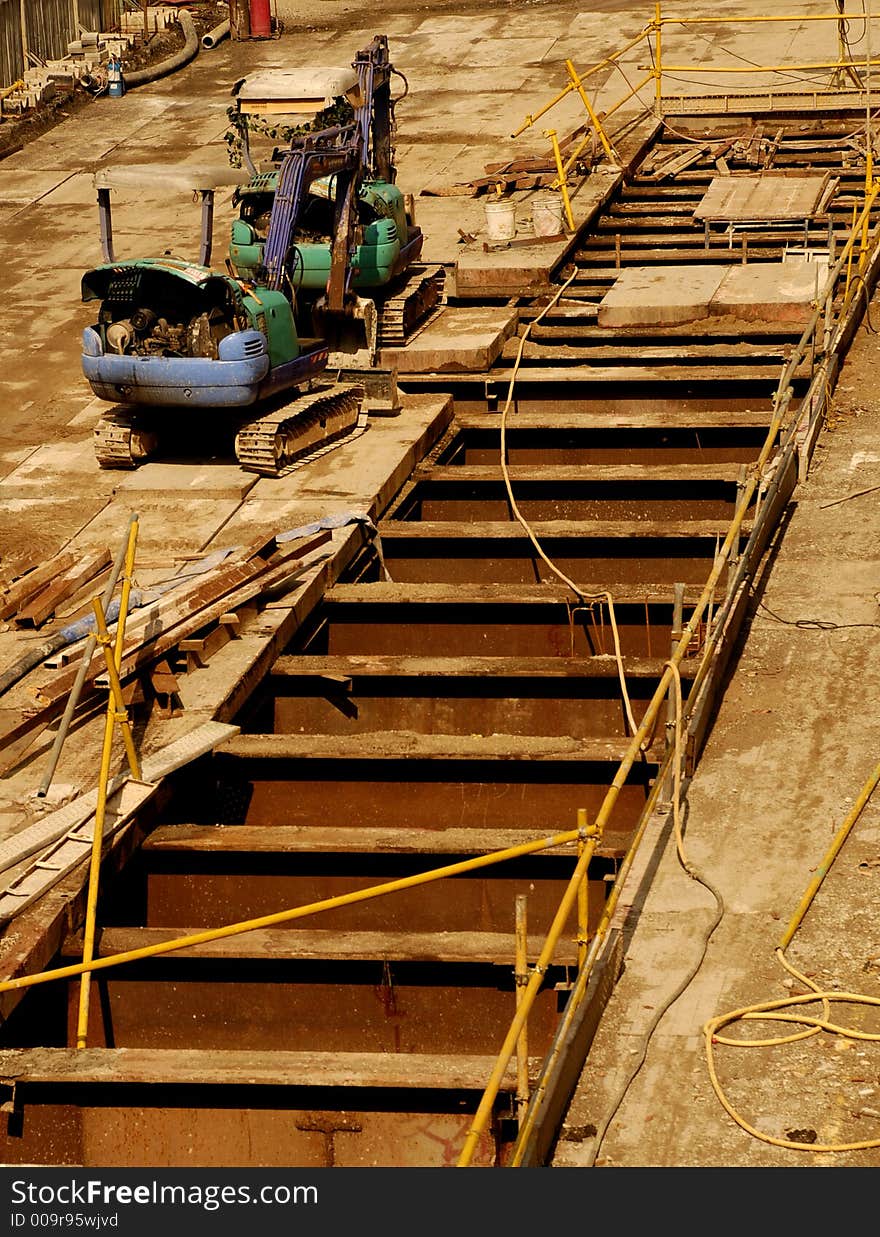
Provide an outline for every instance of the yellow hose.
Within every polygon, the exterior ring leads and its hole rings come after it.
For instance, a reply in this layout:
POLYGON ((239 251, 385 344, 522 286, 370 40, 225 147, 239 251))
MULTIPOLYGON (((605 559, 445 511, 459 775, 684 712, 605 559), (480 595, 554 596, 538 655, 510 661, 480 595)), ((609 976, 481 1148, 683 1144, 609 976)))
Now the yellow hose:
POLYGON ((815 1035, 823 1031, 857 1041, 880 1042, 880 1033, 871 1033, 830 1022, 830 1004, 834 1002, 880 1008, 880 999, 850 992, 823 991, 790 964, 784 954, 833 863, 880 780, 879 763, 863 786, 851 810, 837 832, 775 950, 779 963, 811 991, 804 994, 745 1006, 707 1021, 703 1028, 703 1033, 710 1080, 717 1097, 727 1113, 739 1126, 761 1141, 783 1148, 817 1153, 842 1152, 880 1147, 880 1138, 832 1144, 800 1142, 770 1135, 751 1125, 730 1103, 718 1078, 714 1046, 718 1044, 741 1048, 758 1048, 792 1043, 815 1035), (797 1025, 803 1029, 783 1036, 744 1040, 718 1034, 721 1029, 739 1021, 756 1020, 797 1025), (822 1002, 822 1016, 816 1016, 805 1012, 787 1013, 783 1010, 822 1002))

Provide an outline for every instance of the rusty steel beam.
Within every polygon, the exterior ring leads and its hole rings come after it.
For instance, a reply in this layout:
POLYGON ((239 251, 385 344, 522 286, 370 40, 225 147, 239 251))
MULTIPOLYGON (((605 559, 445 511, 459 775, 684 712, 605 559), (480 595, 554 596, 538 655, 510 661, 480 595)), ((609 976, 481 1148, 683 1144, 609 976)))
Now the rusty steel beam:
POLYGON ((75 565, 76 557, 74 553, 67 551, 56 556, 29 571, 23 576, 11 583, 0 595, 0 620, 8 619, 16 613, 20 607, 28 603, 42 589, 60 573, 64 573, 75 565))

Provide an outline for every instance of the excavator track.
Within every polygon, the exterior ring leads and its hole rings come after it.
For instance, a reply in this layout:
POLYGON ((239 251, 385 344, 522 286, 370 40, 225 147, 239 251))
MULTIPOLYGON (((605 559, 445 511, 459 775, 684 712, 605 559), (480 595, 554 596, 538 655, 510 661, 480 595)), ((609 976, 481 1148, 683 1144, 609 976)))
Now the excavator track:
POLYGON ((157 450, 159 436, 143 427, 139 413, 116 410, 101 417, 94 430, 94 445, 97 462, 103 469, 135 469, 146 461, 157 450))
POLYGON ((362 385, 334 383, 320 387, 277 410, 259 417, 242 426, 235 438, 236 457, 242 468, 265 476, 279 477, 335 444, 335 440, 357 428, 366 428, 359 421, 365 393, 362 385))
POLYGON ((445 272, 443 266, 429 266, 414 269, 400 290, 385 301, 381 309, 378 327, 378 342, 380 347, 397 347, 404 346, 415 330, 422 325, 441 301, 445 272))

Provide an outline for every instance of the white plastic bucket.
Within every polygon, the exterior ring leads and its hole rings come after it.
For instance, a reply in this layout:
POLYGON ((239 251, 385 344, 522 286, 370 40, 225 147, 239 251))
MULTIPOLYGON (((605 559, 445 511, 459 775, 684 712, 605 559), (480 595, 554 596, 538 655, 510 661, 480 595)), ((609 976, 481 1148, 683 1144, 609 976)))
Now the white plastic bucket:
POLYGON ((516 206, 514 202, 507 200, 490 200, 485 203, 485 214, 487 234, 490 240, 505 241, 513 239, 516 234, 516 206))
POLYGON ((534 234, 538 236, 554 236, 563 232, 563 205, 561 195, 551 192, 547 192, 534 195, 532 202, 532 215, 534 234))

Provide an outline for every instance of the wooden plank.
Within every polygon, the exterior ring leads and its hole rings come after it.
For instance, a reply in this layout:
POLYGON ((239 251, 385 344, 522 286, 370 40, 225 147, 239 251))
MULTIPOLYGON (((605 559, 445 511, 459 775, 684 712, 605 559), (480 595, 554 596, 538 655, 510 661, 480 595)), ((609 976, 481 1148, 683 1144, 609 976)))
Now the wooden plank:
MULTIPOLYGON (((463 582, 454 584, 434 583, 399 583, 379 581, 365 584, 337 584, 327 591, 325 602, 332 620, 334 606, 354 606, 371 605, 416 607, 448 606, 462 608, 485 606, 539 607, 568 605, 572 599, 571 589, 556 583, 526 584, 463 582)), ((672 604, 672 586, 668 584, 631 584, 596 583, 583 585, 585 592, 592 594, 608 590, 612 595, 616 605, 672 604)), ((695 603, 701 595, 702 586, 694 584, 685 586, 685 605, 695 603)), ((531 621, 540 620, 541 615, 529 615, 531 621)), ((719 586, 715 594, 723 597, 723 589, 719 586)))
MULTIPOLYGON (((407 1053, 363 1053, 218 1050, 119 1048, 34 1048, 0 1050, 0 1086, 31 1084, 106 1086, 120 1084, 227 1087, 232 1086, 313 1087, 370 1088, 483 1091, 496 1063, 496 1056, 441 1056, 407 1053)), ((515 1089, 515 1069, 512 1064, 502 1083, 503 1092, 515 1089)), ((533 1059, 532 1068, 539 1066, 539 1058, 533 1059)))
POLYGON ((69 551, 58 555, 30 571, 12 584, 0 597, 0 620, 5 620, 17 612, 21 606, 28 602, 55 577, 73 567, 77 557, 69 551))
MULTIPOLYGON (((725 537, 730 522, 724 519, 710 520, 684 518, 676 521, 642 520, 562 520, 532 521, 530 526, 538 540, 641 539, 712 539, 725 537)), ((379 526, 384 546, 392 542, 449 540, 492 541, 528 540, 527 534, 517 521, 429 521, 383 520, 379 526)), ((742 525, 744 537, 750 535, 751 523, 746 521, 742 525)))
MULTIPOLYGON (((305 566, 299 548, 282 559, 269 565, 255 561, 222 568, 204 580, 199 578, 192 586, 144 608, 145 612, 136 616, 125 634, 136 628, 138 634, 126 646, 119 672, 121 680, 130 677, 176 647, 181 640, 219 620, 221 615, 258 597, 305 566), (161 621, 161 631, 153 636, 157 621, 161 621)), ((76 666, 39 689, 38 698, 41 703, 50 704, 69 694, 78 671, 76 666)), ((86 675, 86 685, 101 684, 105 671, 104 654, 93 658, 86 675)), ((309 552, 330 539, 332 533, 324 531, 311 538, 307 547, 309 552)))
POLYGON ((84 558, 41 591, 23 608, 15 616, 15 624, 22 626, 38 626, 56 611, 57 607, 64 601, 70 598, 84 585, 97 576, 112 563, 110 550, 106 548, 84 558))
POLYGON ((657 168, 647 175, 647 179, 659 182, 669 178, 673 179, 682 171, 705 158, 709 153, 711 147, 707 144, 681 152, 664 162, 657 168))
MULTIPOLYGON (((606 656, 590 657, 496 657, 490 656, 450 657, 398 656, 389 655, 301 656, 285 655, 276 660, 271 672, 272 678, 312 678, 320 680, 336 677, 344 681, 364 677, 423 678, 480 678, 597 679, 618 678, 617 660, 606 656)), ((654 680, 662 677, 665 659, 624 657, 626 678, 654 680)), ((696 672, 698 659, 681 663, 682 678, 696 672)))
POLYGON ((760 358, 762 364, 777 361, 780 368, 786 357, 786 344, 768 342, 760 345, 750 342, 734 342, 658 345, 653 343, 604 345, 600 343, 574 345, 567 343, 552 344, 553 336, 546 330, 537 329, 537 334, 531 335, 520 351, 521 339, 512 337, 502 345, 501 358, 506 361, 514 360, 519 353, 526 359, 557 359, 586 360, 598 364, 622 362, 628 360, 647 363, 665 363, 669 368, 687 365, 693 360, 708 360, 714 362, 713 370, 717 375, 726 362, 735 362, 745 357, 760 358))
MULTIPOLYGON (((318 929, 298 929, 254 929, 242 934, 175 951, 163 956, 167 961, 201 958, 228 960, 258 960, 409 961, 447 963, 482 963, 513 967, 515 952, 515 936, 511 933, 445 931, 439 932, 337 931, 318 929)), ((162 943, 202 931, 197 927, 119 928, 102 928, 94 956, 104 957, 162 943)), ((561 940, 554 956, 554 964, 571 965, 577 961, 577 945, 569 940, 561 940)), ((61 952, 64 958, 82 960, 83 938, 80 932, 67 937, 61 952)), ((529 937, 528 955, 530 962, 537 960, 544 942, 543 935, 529 937)))
POLYGON ((483 382, 487 379, 505 390, 514 376, 520 387, 535 381, 544 386, 558 384, 569 386, 574 384, 643 383, 663 384, 669 381, 712 384, 725 383, 730 387, 738 383, 759 381, 775 387, 781 375, 781 366, 750 365, 743 363, 724 366, 679 366, 672 373, 668 369, 631 365, 542 367, 533 371, 521 367, 516 373, 509 367, 474 372, 440 371, 399 375, 399 386, 404 390, 428 383, 453 387, 483 382))
MULTIPOLYGON (((264 854, 268 853, 436 855, 440 856, 486 854, 531 842, 544 836, 534 830, 503 828, 432 828, 306 825, 212 826, 177 824, 157 827, 145 840, 142 848, 145 854, 152 852, 218 854, 264 854)), ((610 827, 595 852, 602 857, 622 857, 628 845, 629 833, 610 827)), ((573 843, 532 852, 532 858, 573 854, 573 843)))
MULTIPOLYGON (((702 340, 717 343, 733 340, 739 342, 749 341, 764 346, 775 346, 781 350, 800 339, 803 329, 792 323, 759 322, 751 324, 719 317, 686 324, 619 327, 603 327, 594 322, 593 306, 580 305, 551 312, 540 323, 532 327, 530 337, 537 339, 559 337, 593 340, 598 344, 609 344, 631 340, 649 340, 653 343, 665 338, 672 339, 702 340)), ((519 311, 520 322, 524 324, 536 318, 541 311, 537 305, 519 311)))
MULTIPOLYGON (((687 408, 658 411, 639 409, 596 412, 588 411, 542 412, 515 412, 508 418, 507 433, 514 433, 518 430, 580 430, 589 431, 613 429, 738 429, 768 428, 772 420, 772 410, 738 410, 724 411, 687 408)), ((462 430, 500 430, 500 413, 456 411, 456 426, 462 430)))
POLYGON ((735 177, 714 177, 694 213, 694 218, 711 222, 754 221, 804 221, 815 214, 830 178, 831 173, 783 175, 763 172, 753 175, 739 175, 735 177))
MULTIPOLYGON (((691 482, 737 483, 742 466, 734 463, 702 464, 677 464, 642 464, 559 466, 547 465, 509 465, 507 471, 511 481, 528 482, 580 483, 585 485, 599 483, 629 483, 634 484, 666 482, 673 485, 691 482)), ((504 480, 499 463, 486 465, 462 465, 432 466, 424 463, 415 470, 415 479, 424 482, 460 482, 468 484, 491 483, 504 480)))
MULTIPOLYGON (((371 735, 299 734, 250 734, 237 736, 221 744, 217 750, 219 754, 245 760, 312 760, 377 763, 385 761, 483 761, 605 763, 620 764, 629 749, 629 742, 565 736, 428 734, 403 730, 384 730, 371 735)), ((645 757, 651 763, 657 762, 663 751, 663 742, 655 744, 645 757)))

